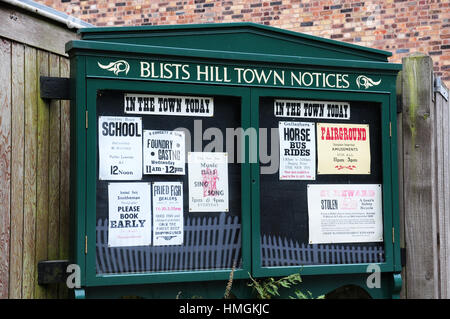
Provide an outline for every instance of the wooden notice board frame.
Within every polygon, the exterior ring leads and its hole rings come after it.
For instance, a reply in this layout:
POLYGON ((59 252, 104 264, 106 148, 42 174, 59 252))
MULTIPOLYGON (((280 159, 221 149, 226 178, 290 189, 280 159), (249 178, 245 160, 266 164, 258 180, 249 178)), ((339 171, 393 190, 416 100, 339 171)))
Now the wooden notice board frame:
MULTIPOLYGON (((205 95, 212 96, 216 95, 237 97, 241 98, 241 124, 243 128, 249 127, 250 121, 249 95, 247 88, 213 88, 201 86, 183 85, 151 84, 120 81, 100 80, 87 80, 87 94, 88 122, 95 123, 87 127, 87 185, 86 189, 87 211, 86 226, 88 238, 97 238, 95 227, 91 227, 96 224, 96 191, 95 187, 97 176, 96 168, 97 158, 97 134, 96 99, 98 91, 111 90, 140 93, 157 92, 161 94, 171 94, 175 92, 179 95, 187 94, 192 95, 205 95)), ((96 270, 96 254, 87 254, 86 263, 86 284, 90 286, 130 284, 136 284, 188 281, 209 280, 224 280, 228 278, 231 269, 221 270, 208 270, 157 272, 153 272, 114 274, 105 274, 97 275, 96 270)), ((235 272, 236 279, 247 278, 250 270, 250 203, 246 201, 241 201, 242 267, 235 272)), ((241 192, 243 198, 248 197, 250 185, 250 165, 246 163, 241 163, 241 192)), ((88 251, 96 251, 96 240, 88 241, 88 251)))
MULTIPOLYGON (((331 93, 326 92, 327 100, 348 102, 355 101, 378 102, 381 106, 381 126, 382 153, 383 181, 382 185, 383 191, 383 208, 384 244, 385 262, 377 264, 382 271, 394 271, 394 264, 393 233, 388 230, 393 229, 393 209, 392 186, 391 152, 390 123, 391 106, 388 94, 359 94, 355 93, 350 96, 344 93, 336 92, 331 93)), ((288 275, 296 271, 306 275, 310 275, 348 273, 358 273, 365 272, 369 264, 365 263, 333 265, 317 265, 265 267, 261 267, 261 248, 260 229, 261 225, 259 213, 260 209, 260 162, 252 164, 252 208, 252 251, 253 269, 255 276, 279 276, 288 275)), ((274 89, 252 89, 252 126, 259 129, 259 99, 262 97, 282 97, 286 99, 298 100, 305 99, 320 101, 323 97, 324 93, 319 90, 311 92, 299 91, 289 91, 274 89)), ((379 160, 376 157, 371 160, 379 160)))
MULTIPOLYGON (((144 293, 139 287, 152 287, 161 292, 160 296, 172 296, 172 292, 195 287, 198 296, 205 286, 212 287, 205 296, 220 296, 223 281, 229 278, 231 269, 111 274, 96 274, 96 241, 97 123, 97 92, 106 90, 125 92, 177 95, 221 96, 238 97, 241 102, 241 128, 259 130, 259 101, 261 97, 290 99, 377 103, 381 109, 381 155, 373 155, 382 161, 383 231, 384 262, 377 263, 387 284, 377 292, 370 291, 372 295, 382 297, 397 295, 401 285, 400 240, 399 232, 396 121, 396 76, 402 65, 387 62, 388 52, 367 48, 249 23, 117 28, 94 28, 81 30, 82 40, 70 41, 65 48, 71 59, 71 174, 72 260, 81 267, 81 288, 75 292, 79 296, 121 295, 119 288, 108 290, 108 287, 120 287, 131 293, 138 292, 155 297, 154 292, 144 293), (297 75, 306 73, 310 76, 301 84, 297 75), (187 72, 177 74, 174 67, 187 72), (263 80, 271 74, 273 80, 263 80), (160 66, 161 74, 154 70, 160 66), (292 74, 296 74, 296 81, 292 80, 292 74)), ((364 286, 369 263, 323 264, 274 267, 262 267, 261 262, 260 229, 260 164, 246 162, 241 165, 241 196, 242 266, 234 272, 235 288, 242 296, 250 297, 252 293, 245 284, 249 277, 277 277, 299 272, 309 278, 309 290, 319 293, 333 289, 340 285, 352 283, 364 286)), ((245 156, 249 158, 250 146, 243 142, 245 156)))

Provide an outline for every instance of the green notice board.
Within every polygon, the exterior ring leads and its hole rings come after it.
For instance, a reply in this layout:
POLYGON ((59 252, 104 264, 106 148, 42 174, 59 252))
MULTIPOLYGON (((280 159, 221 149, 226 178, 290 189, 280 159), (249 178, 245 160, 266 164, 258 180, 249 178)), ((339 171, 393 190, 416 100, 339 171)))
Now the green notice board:
POLYGON ((68 42, 67 49, 72 61, 71 75, 73 84, 71 152, 73 235, 73 259, 82 269, 81 288, 75 291, 77 296, 93 297, 141 294, 148 297, 171 297, 181 290, 206 297, 221 297, 223 286, 232 271, 235 279, 234 293, 241 297, 254 297, 246 284, 250 277, 277 277, 299 272, 304 276, 306 288, 316 294, 322 294, 348 284, 357 284, 375 297, 395 297, 401 284, 397 188, 395 79, 400 65, 387 63, 388 52, 351 45, 258 25, 244 23, 161 27, 81 29, 82 40, 68 42), (372 291, 365 283, 374 266, 382 272, 382 287, 372 291))

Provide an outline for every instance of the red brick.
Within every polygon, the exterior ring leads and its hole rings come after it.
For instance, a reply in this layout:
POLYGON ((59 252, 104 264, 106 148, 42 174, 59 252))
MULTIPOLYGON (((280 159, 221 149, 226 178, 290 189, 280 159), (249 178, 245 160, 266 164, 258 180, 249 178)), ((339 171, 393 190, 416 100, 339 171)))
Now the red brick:
POLYGON ((442 74, 442 78, 447 80, 446 85, 450 87, 450 70, 448 66, 450 59, 450 52, 448 48, 450 43, 450 1, 400 0, 369 2, 354 0, 331 1, 327 0, 296 1, 292 0, 235 0, 223 1, 201 0, 178 1, 172 0, 163 1, 137 2, 122 0, 96 1, 63 0, 34 0, 98 26, 108 26, 118 24, 122 26, 139 25, 154 25, 196 23, 231 22, 248 21, 277 27, 327 38, 334 38, 341 41, 350 42, 370 47, 391 51, 393 55, 389 60, 397 63, 401 62, 402 57, 417 52, 429 53, 442 74))

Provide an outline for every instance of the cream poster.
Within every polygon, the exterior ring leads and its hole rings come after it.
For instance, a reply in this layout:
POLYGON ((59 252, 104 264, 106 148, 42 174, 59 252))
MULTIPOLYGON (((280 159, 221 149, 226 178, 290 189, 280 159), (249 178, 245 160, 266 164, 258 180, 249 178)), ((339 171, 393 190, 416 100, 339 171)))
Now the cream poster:
POLYGON ((151 245, 151 231, 152 227, 151 212, 151 191, 149 183, 108 183, 108 206, 109 214, 108 237, 108 247, 141 246, 151 245))
POLYGON ((188 155, 188 169, 189 191, 189 212, 228 212, 229 207, 228 194, 228 158, 227 153, 215 152, 190 152, 188 155))
POLYGON ((183 184, 180 182, 154 182, 152 185, 153 201, 153 242, 154 246, 179 245, 183 245, 183 184))
POLYGON ((99 180, 138 180, 142 179, 142 119, 138 117, 126 117, 100 116, 98 119, 98 140, 99 162, 99 180))
POLYGON ((380 184, 312 184, 307 187, 309 229, 309 244, 336 243, 379 242, 383 241, 382 191, 380 184))
POLYGON ((280 157, 279 180, 315 180, 316 176, 315 156, 316 152, 315 147, 315 134, 314 123, 302 122, 279 122, 280 150, 280 157))
POLYGON ((370 152, 369 125, 365 124, 347 124, 325 123, 317 123, 317 147, 318 167, 317 174, 370 174, 371 157, 370 152))

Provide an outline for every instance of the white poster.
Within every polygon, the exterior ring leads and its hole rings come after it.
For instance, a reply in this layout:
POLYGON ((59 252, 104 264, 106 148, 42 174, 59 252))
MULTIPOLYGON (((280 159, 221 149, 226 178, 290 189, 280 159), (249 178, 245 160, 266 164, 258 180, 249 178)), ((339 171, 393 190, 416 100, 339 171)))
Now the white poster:
POLYGON ((315 173, 316 169, 315 156, 316 152, 315 141, 315 132, 314 123, 300 122, 279 122, 280 150, 279 180, 315 180, 316 176, 315 173))
POLYGON ((151 231, 152 227, 151 222, 151 189, 149 183, 108 183, 109 222, 108 229, 108 246, 112 247, 135 246, 140 246, 151 245, 151 231))
POLYGON ((155 175, 185 175, 185 136, 184 132, 180 131, 150 130, 143 130, 143 166, 144 174, 155 175))
POLYGON ((274 100, 274 115, 277 117, 304 118, 325 119, 333 119, 350 120, 350 105, 348 102, 328 101, 293 100, 274 100))
POLYGON ((192 212, 228 212, 229 207, 228 198, 228 158, 227 153, 217 152, 190 152, 188 155, 189 194, 189 210, 192 212))
POLYGON ((317 184, 307 186, 309 229, 309 240, 310 244, 332 243, 383 242, 382 196, 381 184, 329 184, 325 185, 317 184))
POLYGON ((99 143, 98 147, 99 153, 99 180, 138 180, 142 179, 142 122, 141 118, 135 117, 127 117, 99 116, 98 129, 99 143))
POLYGON ((134 94, 128 93, 124 95, 124 113, 131 114, 160 115, 196 116, 205 117, 212 117, 214 114, 214 99, 210 97, 186 96, 157 95, 141 94, 134 94))
POLYGON ((183 245, 183 184, 180 182, 156 182, 152 184, 153 200, 153 246, 178 245, 183 245))

